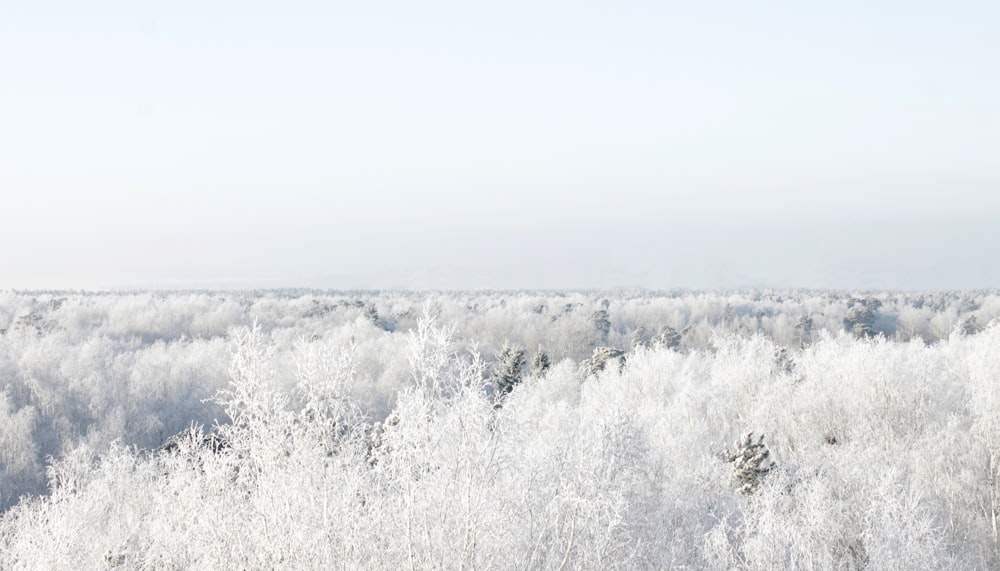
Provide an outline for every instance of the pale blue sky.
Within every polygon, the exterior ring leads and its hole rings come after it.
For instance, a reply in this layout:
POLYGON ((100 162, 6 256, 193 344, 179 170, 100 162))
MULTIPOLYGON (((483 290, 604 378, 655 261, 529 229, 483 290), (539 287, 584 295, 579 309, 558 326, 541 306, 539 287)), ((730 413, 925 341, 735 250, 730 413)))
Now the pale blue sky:
POLYGON ((316 2, 290 1, 52 2, 6 2, 0 9, 0 183, 5 221, 0 226, 0 288, 186 287, 481 288, 808 286, 848 288, 1000 288, 1000 4, 993 2, 495 2, 316 2))

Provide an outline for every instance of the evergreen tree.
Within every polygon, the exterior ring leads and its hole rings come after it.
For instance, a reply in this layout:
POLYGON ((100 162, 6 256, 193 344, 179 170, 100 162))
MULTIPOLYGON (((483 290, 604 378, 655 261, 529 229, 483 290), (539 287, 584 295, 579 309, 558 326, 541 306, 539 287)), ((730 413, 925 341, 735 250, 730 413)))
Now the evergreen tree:
POLYGON ((493 385, 497 394, 502 398, 513 390, 514 386, 521 382, 524 368, 526 364, 525 349, 505 344, 499 354, 493 368, 493 385))
POLYGON ((611 326, 608 311, 605 309, 601 309, 592 313, 591 320, 596 330, 602 339, 606 339, 610 332, 611 326))
POLYGON ((663 326, 653 340, 654 345, 674 350, 679 349, 682 341, 682 336, 676 329, 670 326, 663 326))
POLYGON ((531 365, 532 372, 537 376, 543 375, 547 372, 551 365, 550 358, 547 352, 540 350, 533 357, 531 365))
POLYGON ((365 317, 375 325, 378 326, 380 325, 380 317, 377 309, 375 305, 367 305, 364 311, 365 317))
POLYGON ((641 347, 647 347, 650 345, 646 328, 644 326, 640 326, 631 333, 630 348, 633 351, 641 347))
POLYGON ((960 329, 961 333, 966 336, 970 335, 974 335, 978 333, 981 329, 978 323, 978 321, 975 315, 971 315, 966 319, 963 320, 960 329))
POLYGON ((876 312, 881 306, 881 301, 871 297, 862 299, 853 299, 850 307, 843 321, 846 330, 859 338, 870 338, 876 336, 878 332, 875 327, 876 317, 876 312))
POLYGON ((810 343, 812 338, 812 334, 814 329, 814 321, 811 315, 807 314, 803 314, 799 319, 795 327, 796 338, 799 342, 800 346, 804 347, 810 343))
POLYGON ((596 375, 605 369, 609 361, 615 361, 618 365, 619 372, 624 367, 625 361, 624 351, 611 347, 601 346, 594 349, 593 355, 582 363, 582 367, 585 375, 596 375))
POLYGON ((738 482, 740 492, 746 495, 751 495, 758 487, 762 478, 775 467, 775 463, 769 460, 770 453, 764 443, 764 434, 755 440, 752 432, 746 434, 735 442, 735 452, 727 451, 725 457, 726 461, 733 464, 734 474, 738 482))

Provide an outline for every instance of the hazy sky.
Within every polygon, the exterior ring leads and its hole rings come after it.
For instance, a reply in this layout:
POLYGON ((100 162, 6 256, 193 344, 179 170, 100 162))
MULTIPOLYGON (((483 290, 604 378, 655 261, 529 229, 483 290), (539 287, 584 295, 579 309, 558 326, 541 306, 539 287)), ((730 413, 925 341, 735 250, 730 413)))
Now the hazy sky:
POLYGON ((1000 2, 978 2, 567 2, 391 2, 222 1, 92 2, 4 2, 0 10, 0 288, 206 287, 453 288, 679 287, 998 288, 1000 278, 1000 2))

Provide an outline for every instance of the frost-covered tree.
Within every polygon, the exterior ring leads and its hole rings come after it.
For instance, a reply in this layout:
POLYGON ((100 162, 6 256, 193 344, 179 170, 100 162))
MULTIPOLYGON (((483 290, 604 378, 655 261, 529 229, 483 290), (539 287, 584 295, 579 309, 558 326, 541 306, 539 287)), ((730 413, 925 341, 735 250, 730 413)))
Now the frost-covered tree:
POLYGON ((982 329, 979 324, 975 315, 971 315, 961 321, 960 330, 963 335, 974 335, 982 329))
POLYGON ((870 338, 875 336, 879 333, 876 328, 876 313, 883 303, 875 298, 869 297, 862 299, 853 299, 851 304, 843 321, 844 326, 847 331, 859 338, 870 338))
POLYGON ((544 375, 549 369, 551 365, 550 357, 546 351, 539 349, 532 358, 531 367, 532 373, 538 376, 544 375))
POLYGON ((611 325, 608 312, 606 308, 595 311, 591 316, 591 321, 596 331, 602 340, 607 338, 610 333, 611 325))
POLYGON ((780 374, 792 375, 796 375, 796 364, 787 347, 775 348, 775 371, 780 374))
POLYGON ((581 364, 584 374, 590 376, 595 375, 604 370, 609 362, 613 362, 617 364, 619 370, 624 367, 625 361, 625 354, 622 350, 611 347, 601 346, 595 348, 592 356, 581 364))
POLYGON ((674 328, 670 326, 662 326, 652 341, 653 345, 667 348, 672 350, 676 350, 680 348, 682 340, 682 335, 674 328))
POLYGON ((156 451, 162 454, 175 454, 186 449, 201 449, 217 453, 223 452, 229 447, 218 426, 213 427, 206 433, 203 426, 192 423, 190 427, 168 438, 156 451))
POLYGON ((378 310, 376 306, 374 304, 365 306, 364 314, 366 319, 367 319, 375 325, 379 326, 380 322, 380 318, 378 310))
POLYGON ((644 326, 640 326, 632 331, 629 344, 630 350, 635 350, 643 347, 647 347, 650 343, 647 331, 644 326))
POLYGON ((526 351, 520 347, 505 344, 501 350, 493 367, 492 381, 495 391, 501 398, 511 392, 515 386, 521 382, 526 361, 526 351))
POLYGON ((897 320, 898 324, 897 335, 899 339, 904 341, 929 339, 930 335, 928 327, 933 314, 930 310, 912 305, 901 307, 897 314, 897 320))
POLYGON ((795 328, 795 337, 800 347, 804 347, 811 342, 815 324, 812 316, 808 314, 803 314, 796 323, 795 328))
POLYGON ((733 465, 734 475, 738 483, 738 490, 745 495, 752 495, 760 484, 762 478, 775 467, 775 463, 769 459, 770 453, 765 444, 763 433, 755 440, 752 433, 748 432, 734 443, 734 451, 725 453, 725 460, 733 465))

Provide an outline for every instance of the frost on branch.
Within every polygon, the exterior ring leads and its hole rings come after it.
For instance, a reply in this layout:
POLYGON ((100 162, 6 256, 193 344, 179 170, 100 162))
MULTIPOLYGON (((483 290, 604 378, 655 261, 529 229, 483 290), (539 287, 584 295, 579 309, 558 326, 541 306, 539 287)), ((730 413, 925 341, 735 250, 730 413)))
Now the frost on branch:
POLYGON ((726 461, 733 464, 734 473, 739 485, 739 491, 745 495, 752 495, 759 485, 761 480, 776 465, 769 458, 770 454, 764 443, 764 437, 763 433, 755 441, 752 432, 746 434, 734 443, 735 452, 726 451, 725 456, 726 461))
POLYGON ((173 454, 190 453, 194 451, 206 450, 216 454, 226 451, 229 446, 217 425, 213 427, 206 433, 202 426, 193 423, 190 427, 167 438, 157 451, 163 454, 173 454))

